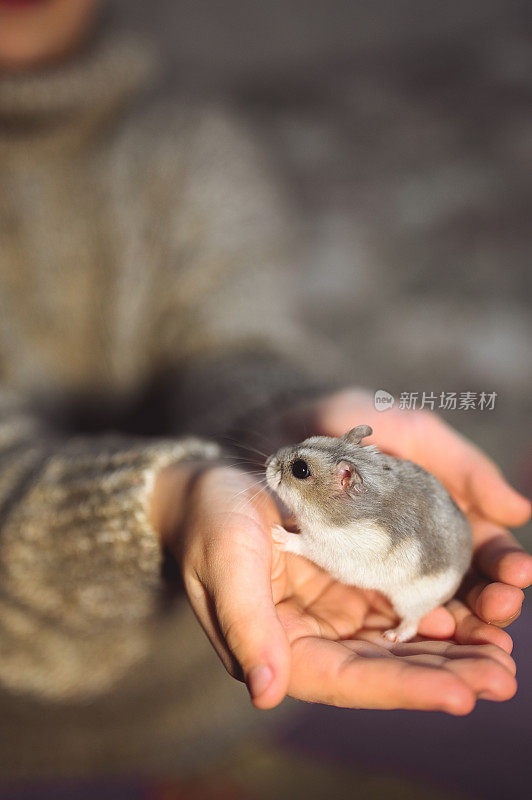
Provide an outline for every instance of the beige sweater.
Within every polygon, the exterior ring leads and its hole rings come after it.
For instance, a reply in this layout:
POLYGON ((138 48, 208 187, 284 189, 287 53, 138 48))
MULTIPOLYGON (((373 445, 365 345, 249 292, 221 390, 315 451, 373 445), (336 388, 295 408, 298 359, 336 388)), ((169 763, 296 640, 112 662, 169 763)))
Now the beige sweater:
MULTIPOLYGON (((80 703, 113 690, 113 701, 100 704, 99 721, 124 690, 148 705, 141 724, 163 732, 160 715, 172 718, 172 730, 190 739, 190 725, 201 726, 201 708, 210 709, 202 727, 229 729, 249 713, 243 689, 224 674, 184 600, 163 602, 160 546, 148 520, 150 493, 157 470, 172 461, 195 455, 211 458, 220 451, 214 439, 249 411, 259 415, 270 399, 307 385, 309 378, 293 365, 308 348, 290 308, 287 214, 260 152, 240 125, 221 107, 193 108, 155 94, 152 57, 137 43, 113 39, 96 42, 74 63, 41 75, 0 76, 0 679, 4 694, 80 703), (158 680, 163 682, 157 701, 144 701, 158 680)), ((54 752, 70 764, 96 758, 89 749, 73 755, 66 740, 54 741, 54 752)), ((12 722, 10 744, 17 749, 12 722)), ((46 736, 39 745, 46 754, 46 736)))

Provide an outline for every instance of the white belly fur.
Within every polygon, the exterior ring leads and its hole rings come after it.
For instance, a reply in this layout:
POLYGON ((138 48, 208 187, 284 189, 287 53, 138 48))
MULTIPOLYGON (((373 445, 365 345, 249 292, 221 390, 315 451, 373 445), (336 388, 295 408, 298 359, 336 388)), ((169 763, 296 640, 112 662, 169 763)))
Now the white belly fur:
POLYGON ((428 596, 440 596, 443 603, 453 595, 462 577, 453 569, 434 575, 420 576, 421 551, 419 542, 412 538, 393 546, 389 535, 375 521, 362 521, 352 525, 348 529, 316 527, 316 532, 310 528, 302 528, 302 534, 305 538, 305 549, 308 557, 342 583, 366 589, 375 589, 395 598, 406 593, 412 601, 417 594, 420 601, 428 596))
POLYGON ((302 526, 302 534, 305 539, 305 549, 309 558, 325 569, 340 582, 359 587, 384 591, 388 588, 413 579, 419 575, 420 557, 420 545, 415 539, 406 540, 393 548, 390 536, 374 521, 362 521, 351 525, 349 529, 315 527, 316 531, 302 526))

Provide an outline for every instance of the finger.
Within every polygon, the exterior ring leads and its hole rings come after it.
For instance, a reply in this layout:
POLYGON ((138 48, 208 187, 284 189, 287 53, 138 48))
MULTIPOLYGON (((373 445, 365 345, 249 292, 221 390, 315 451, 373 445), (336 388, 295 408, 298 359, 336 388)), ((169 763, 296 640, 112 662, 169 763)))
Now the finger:
POLYGON ((425 640, 416 642, 393 644, 391 650, 394 654, 403 657, 411 657, 424 655, 449 660, 480 658, 491 659, 497 662, 515 676, 516 672, 515 662, 509 654, 492 644, 474 645, 458 644, 446 641, 430 641, 425 640))
POLYGON ((422 420, 421 416, 415 418, 415 424, 424 428, 423 436, 427 439, 427 426, 433 430, 434 439, 439 444, 430 454, 431 464, 429 468, 456 494, 470 500, 471 504, 481 515, 489 518, 499 524, 513 527, 523 525, 531 517, 531 502, 514 489, 506 480, 497 466, 479 449, 436 416, 428 415, 422 420))
POLYGON ((480 452, 475 456, 473 456, 469 465, 469 469, 465 476, 475 506, 479 513, 499 524, 510 527, 518 527, 523 525, 530 519, 531 511, 531 505, 530 501, 514 489, 506 480, 498 468, 480 452))
POLYGON ((478 573, 471 571, 466 577, 460 589, 459 597, 463 599, 472 612, 482 620, 490 624, 505 627, 515 620, 520 615, 524 596, 522 590, 516 587, 497 582, 490 582, 483 579, 478 573))
POLYGON ((489 644, 481 645, 460 645, 444 641, 425 641, 392 644, 389 649, 392 654, 411 664, 421 665, 450 671, 462 679, 478 697, 499 702, 510 699, 515 694, 517 687, 515 679, 516 668, 513 659, 505 652, 498 647, 489 644))
MULTIPOLYGON (((241 669, 253 702, 258 708, 271 708, 280 703, 287 691, 290 668, 290 649, 286 634, 279 620, 272 597, 271 578, 271 541, 260 525, 250 518, 245 521, 246 526, 245 537, 238 538, 238 558, 225 551, 219 554, 217 578, 206 585, 213 602, 217 624, 224 642, 241 669)), ((221 542, 231 540, 231 534, 226 533, 221 542)), ((243 524, 233 520, 228 525, 243 524)))
POLYGON ((418 633, 429 638, 447 639, 453 636, 455 629, 455 620, 451 613, 444 606, 439 606, 421 619, 419 624, 418 633))
POLYGON ((517 691, 517 683, 513 674, 496 660, 484 657, 480 657, 475 654, 470 658, 463 656, 459 659, 453 660, 438 656, 425 653, 413 656, 406 656, 404 660, 411 664, 430 666, 434 668, 444 669, 454 673, 464 681, 479 698, 500 702, 511 699, 517 691))
MULTIPOLYGON (((470 713, 475 704, 475 694, 460 677, 446 670, 406 663, 395 657, 363 658, 338 642, 308 637, 304 637, 293 642, 292 671, 289 692, 293 697, 312 702, 320 702, 343 707, 377 709, 399 709, 440 710, 459 715, 470 713)), ((368 647, 367 643, 361 643, 362 647, 368 647)))
POLYGON ((474 610, 481 619, 491 624, 501 627, 505 627, 510 624, 518 618, 521 612, 524 595, 521 589, 501 583, 490 583, 482 589, 475 602, 474 610))
POLYGON ((482 572, 492 579, 524 589, 532 583, 532 556, 525 552, 517 540, 508 532, 488 521, 474 518, 471 521, 474 534, 475 548, 475 562, 482 572))
POLYGON ((512 528, 517 528, 526 523, 530 518, 530 501, 511 486, 496 466, 486 459, 482 453, 477 458, 473 458, 465 477, 476 509, 487 517, 500 525, 506 525, 512 528))
POLYGON ((508 653, 511 653, 513 648, 513 642, 510 636, 506 632, 495 626, 486 623, 480 619, 474 614, 458 599, 454 599, 447 604, 447 608, 451 611, 455 619, 456 627, 454 638, 458 643, 465 644, 493 644, 499 647, 508 653))
POLYGON ((511 671, 494 659, 487 657, 475 656, 471 658, 464 657, 455 659, 449 659, 446 663, 445 668, 454 673, 467 683, 477 696, 497 702, 509 700, 514 696, 517 690, 517 682, 511 671))

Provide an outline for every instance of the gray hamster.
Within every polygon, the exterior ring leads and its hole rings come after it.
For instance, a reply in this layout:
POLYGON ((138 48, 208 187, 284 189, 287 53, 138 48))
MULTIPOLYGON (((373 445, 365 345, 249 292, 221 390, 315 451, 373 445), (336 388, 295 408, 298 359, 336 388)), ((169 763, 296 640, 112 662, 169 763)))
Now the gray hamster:
POLYGON ((472 533, 467 519, 439 481, 417 464, 381 453, 374 445, 364 446, 360 441, 374 432, 368 425, 359 425, 340 438, 315 436, 295 445, 283 447, 266 462, 266 479, 269 486, 293 513, 301 533, 290 533, 278 524, 272 531, 273 539, 282 550, 304 556, 327 571, 340 582, 366 589, 378 590, 390 599, 400 620, 398 627, 385 632, 384 636, 391 641, 407 641, 416 635, 420 618, 453 596, 470 564, 472 551, 472 533))

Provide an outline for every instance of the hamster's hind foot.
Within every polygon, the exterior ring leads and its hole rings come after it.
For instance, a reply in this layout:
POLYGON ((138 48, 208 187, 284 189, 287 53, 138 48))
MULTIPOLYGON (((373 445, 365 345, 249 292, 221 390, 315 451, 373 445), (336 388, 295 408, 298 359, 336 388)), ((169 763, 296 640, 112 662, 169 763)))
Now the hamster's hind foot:
POLYGON ((393 629, 383 632, 383 637, 389 641, 396 643, 407 642, 416 636, 417 632, 417 621, 413 623, 408 621, 400 622, 400 625, 393 629))

